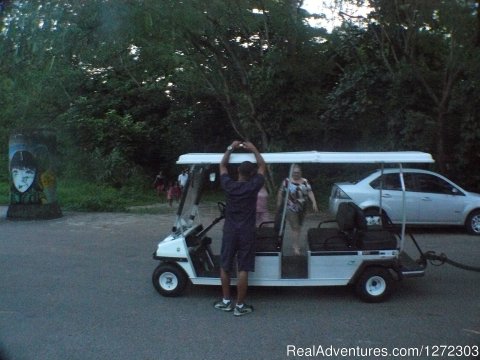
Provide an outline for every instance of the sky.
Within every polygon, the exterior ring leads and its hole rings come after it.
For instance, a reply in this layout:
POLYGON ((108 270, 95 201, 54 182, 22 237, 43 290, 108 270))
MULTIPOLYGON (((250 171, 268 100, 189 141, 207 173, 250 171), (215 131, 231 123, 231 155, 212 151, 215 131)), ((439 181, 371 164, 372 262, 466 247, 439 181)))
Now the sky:
POLYGON ((311 24, 321 26, 325 28, 329 31, 331 31, 335 25, 336 26, 340 25, 341 19, 338 15, 339 11, 342 11, 352 16, 365 16, 368 12, 368 7, 359 8, 351 5, 347 6, 343 5, 344 8, 334 7, 334 0, 304 0, 303 8, 312 13, 316 13, 325 14, 326 19, 316 19, 311 21, 311 24))

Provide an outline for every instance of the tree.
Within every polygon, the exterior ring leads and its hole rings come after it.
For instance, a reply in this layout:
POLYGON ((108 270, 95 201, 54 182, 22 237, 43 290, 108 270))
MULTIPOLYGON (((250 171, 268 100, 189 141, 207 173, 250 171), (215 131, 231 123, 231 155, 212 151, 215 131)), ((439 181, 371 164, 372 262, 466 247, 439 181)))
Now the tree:
POLYGON ((121 186, 135 173, 142 172, 153 175, 161 167, 168 173, 180 153, 192 151, 223 151, 226 140, 236 137, 247 138, 259 145, 262 151, 291 150, 419 149, 434 152, 441 169, 470 171, 478 161, 478 103, 474 92, 478 86, 479 10, 474 1, 370 0, 374 11, 360 24, 361 18, 349 16, 340 4, 364 2, 355 0, 337 0, 345 22, 331 33, 308 25, 301 1, 291 0, 186 0, 181 2, 170 0, 95 0, 84 2, 26 0, 21 2, 10 2, 2 10, 3 30, 0 34, 0 136, 0 146, 5 150, 9 132, 20 127, 54 127, 58 132, 66 173, 80 175, 95 174, 97 178, 121 186), (448 156, 446 149, 455 149, 455 157, 448 156))
POLYGON ((474 58, 478 50, 475 46, 478 24, 473 11, 474 1, 441 1, 435 2, 420 0, 396 0, 392 1, 376 0, 371 2, 374 9, 369 18, 379 24, 375 29, 376 38, 385 67, 394 79, 405 75, 421 87, 432 109, 432 120, 434 124, 434 133, 432 138, 435 142, 432 147, 441 171, 446 172, 449 164, 454 160, 447 151, 454 145, 455 137, 451 133, 458 135, 456 117, 452 112, 451 101, 458 84, 465 79, 464 75, 470 59, 474 58))
MULTIPOLYGON (((103 173, 95 172, 103 181, 109 174, 122 173, 127 176, 130 171, 120 171, 140 166, 153 173, 161 163, 170 162, 175 158, 184 134, 178 125, 176 131, 166 120, 171 102, 166 93, 170 74, 174 70, 168 65, 173 56, 168 44, 159 46, 158 32, 153 31, 150 15, 138 2, 100 0, 72 3, 57 0, 48 2, 28 1, 14 4, 11 8, 1 45, 6 55, 0 59, 4 81, 0 82, 5 90, 1 95, 7 105, 0 117, 0 122, 7 135, 13 128, 50 126, 57 128, 62 146, 65 163, 75 164, 75 175, 83 173, 91 174, 89 166, 102 160, 112 166, 103 173), (118 169, 113 171, 114 164, 119 164, 118 169)), ((110 181, 118 184, 118 176, 113 176, 110 181)))
POLYGON ((345 149, 416 149, 432 152, 441 171, 456 176, 460 170, 478 163, 478 159, 472 155, 473 143, 478 140, 476 126, 478 116, 471 101, 466 101, 466 94, 471 94, 476 85, 478 62, 478 48, 476 42, 478 23, 478 10, 473 1, 448 1, 400 0, 390 1, 377 0, 369 2, 374 9, 365 20, 363 26, 358 26, 348 21, 334 30, 329 40, 330 55, 337 66, 338 81, 328 97, 329 110, 323 114, 322 119, 326 132, 326 139, 334 148, 345 149))
MULTIPOLYGON (((316 72, 310 63, 306 66, 306 59, 311 60, 316 44, 311 41, 316 31, 301 23, 305 15, 294 1, 250 1, 244 0, 235 2, 213 1, 203 1, 165 2, 171 5, 164 11, 171 23, 173 42, 178 44, 177 53, 180 54, 183 78, 179 74, 175 84, 178 91, 184 91, 190 85, 189 90, 209 94, 222 106, 232 127, 240 138, 257 138, 262 144, 263 149, 273 148, 271 132, 277 133, 279 128, 278 116, 270 120, 271 110, 282 103, 282 99, 290 98, 289 103, 300 108, 301 104, 292 104, 292 94, 299 86, 311 84, 316 72), (190 84, 186 81, 186 77, 193 79, 190 84)), ((281 123, 292 120, 287 118, 282 119, 281 123)), ((304 102, 306 98, 296 99, 304 102)), ((321 63, 320 55, 317 59, 321 63)))

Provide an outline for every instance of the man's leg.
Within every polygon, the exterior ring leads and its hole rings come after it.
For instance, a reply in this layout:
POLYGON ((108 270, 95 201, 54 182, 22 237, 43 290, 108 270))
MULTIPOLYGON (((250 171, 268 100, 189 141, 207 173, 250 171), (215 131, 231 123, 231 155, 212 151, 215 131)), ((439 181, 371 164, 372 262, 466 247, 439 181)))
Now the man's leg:
POLYGON ((247 234, 241 250, 237 254, 238 267, 237 278, 237 299, 234 311, 234 316, 241 316, 253 312, 253 307, 245 304, 245 300, 248 288, 248 275, 249 271, 254 271, 255 265, 255 249, 254 234, 247 234))
POLYGON ((218 301, 214 302, 214 306, 216 309, 228 312, 234 310, 234 304, 232 300, 231 302, 230 295, 230 273, 221 268, 220 274, 222 287, 223 299, 218 301))
POLYGON ((237 304, 243 304, 247 293, 248 285, 248 272, 246 271, 239 271, 237 277, 238 275, 237 284, 237 304))
POLYGON ((225 299, 230 299, 230 273, 225 271, 222 267, 221 269, 221 281, 223 297, 225 299))

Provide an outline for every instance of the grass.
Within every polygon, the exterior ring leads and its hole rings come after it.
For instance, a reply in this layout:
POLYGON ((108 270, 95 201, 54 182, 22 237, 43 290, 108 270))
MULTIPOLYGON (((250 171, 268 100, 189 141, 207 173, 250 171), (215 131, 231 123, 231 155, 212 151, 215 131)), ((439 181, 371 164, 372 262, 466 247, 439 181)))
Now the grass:
POLYGON ((9 203, 9 195, 10 193, 9 186, 8 182, 1 182, 0 180, 0 205, 8 205, 9 203))
MULTIPOLYGON (((168 214, 173 211, 165 202, 165 197, 162 204, 158 197, 152 188, 141 186, 130 186, 117 189, 110 186, 96 184, 83 181, 73 181, 61 180, 57 185, 57 198, 62 211, 116 212, 129 212, 141 214, 168 214)), ((9 205, 10 193, 9 182, 0 182, 0 205, 9 205)), ((203 201, 212 202, 224 201, 224 196, 221 191, 209 190, 203 195, 203 201)))
MULTIPOLYGON (((158 199, 152 189, 125 187, 118 189, 108 186, 79 181, 71 181, 61 180, 57 186, 57 198, 62 210, 71 211, 127 211, 130 207, 152 205, 158 203, 158 199)), ((10 191, 9 184, 5 182, 0 182, 0 205, 8 205, 10 191)))
POLYGON ((154 204, 157 200, 152 189, 146 189, 129 187, 125 187, 118 189, 109 186, 77 181, 61 181, 57 187, 57 195, 60 205, 63 210, 89 211, 126 211, 129 207, 143 205, 154 204))
MULTIPOLYGON (((161 204, 153 189, 147 186, 131 186, 118 189, 109 186, 96 184, 83 181, 75 181, 60 180, 57 186, 57 197, 62 211, 117 212, 129 212, 141 214, 169 214, 173 210, 165 204, 165 199, 163 199, 163 204, 161 204)), ((203 196, 202 202, 207 202, 216 203, 220 201, 225 201, 224 193, 220 190, 212 189, 206 191, 203 196)), ((8 182, 4 182, 0 181, 0 205, 9 205, 10 191, 8 182)), ((328 192, 316 189, 315 194, 320 211, 325 210, 328 206, 328 192)), ((275 211, 275 196, 271 194, 270 204, 271 210, 275 211)))

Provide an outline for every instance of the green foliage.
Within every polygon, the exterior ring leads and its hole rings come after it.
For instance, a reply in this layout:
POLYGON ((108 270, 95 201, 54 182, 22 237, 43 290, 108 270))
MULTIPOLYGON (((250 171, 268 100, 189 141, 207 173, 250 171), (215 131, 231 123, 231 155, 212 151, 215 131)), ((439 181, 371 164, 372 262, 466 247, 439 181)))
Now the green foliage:
POLYGON ((67 211, 126 211, 129 207, 149 204, 153 204, 158 201, 151 187, 147 187, 144 180, 140 183, 132 183, 120 189, 106 185, 102 185, 94 182, 90 182, 67 180, 62 180, 58 182, 57 190, 59 203, 62 210, 67 211))
MULTIPOLYGON (((226 115, 226 120, 239 138, 249 138, 261 144, 264 149, 273 148, 287 132, 291 142, 297 140, 297 134, 307 135, 294 129, 302 124, 314 124, 322 103, 317 100, 322 94, 321 83, 322 71, 318 68, 323 66, 319 44, 312 41, 312 37, 321 32, 304 25, 302 13, 287 1, 269 1, 259 4, 255 1, 244 0, 235 2, 215 1, 204 1, 166 2, 171 5, 166 20, 174 30, 173 35, 181 56, 183 71, 174 78, 193 92, 204 94, 220 104, 226 115)), ((181 92, 172 92, 176 100, 186 90, 183 86, 178 88, 181 92)), ((221 124, 221 118, 215 122, 221 124)), ((200 122, 203 126, 211 125, 200 122)))
MULTIPOLYGON (((254 141, 264 151, 301 150, 425 150, 433 153, 442 172, 461 177, 478 187, 479 119, 477 90, 479 85, 480 43, 479 9, 475 1, 369 0, 373 10, 361 26, 345 19, 332 33, 308 25, 306 12, 298 7, 301 1, 253 0, 226 1, 218 0, 71 1, 54 0, 45 2, 33 1, 10 2, 2 14, 3 26, 0 36, 0 165, 7 170, 8 137, 16 128, 53 127, 58 133, 58 177, 70 181, 86 181, 122 191, 139 178, 151 178, 160 168, 173 177, 178 171, 174 163, 180 153, 222 151, 233 138, 244 137, 254 141)), ((82 207, 104 207, 94 197, 82 207)), ((354 0, 337 0, 336 4, 365 2, 354 0)), ((8 178, 6 171, 0 174, 0 182, 8 178)))
MULTIPOLYGON (((174 208, 169 207, 165 201, 165 197, 160 200, 152 188, 150 178, 141 177, 136 175, 134 179, 130 179, 129 183, 120 189, 104 184, 68 179, 60 179, 57 185, 57 197, 62 211, 81 211, 112 212, 117 211, 126 212, 156 214, 162 214, 173 213, 174 208)), ((209 203, 216 203, 220 201, 225 201, 223 191, 218 189, 206 191, 203 197, 204 202, 209 203)), ((0 181, 0 205, 7 206, 10 200, 10 188, 8 182, 0 181)))
POLYGON ((9 182, 7 181, 2 181, 4 180, 0 181, 0 204, 5 205, 9 204, 10 198, 10 189, 9 182))
POLYGON ((119 187, 125 184, 129 179, 140 171, 139 166, 133 166, 138 149, 137 143, 144 142, 148 135, 143 123, 134 121, 130 115, 120 116, 113 110, 106 113, 104 118, 86 118, 75 115, 67 120, 67 133, 76 134, 76 138, 68 140, 74 143, 76 149, 80 148, 84 150, 80 155, 77 151, 64 154, 67 167, 66 173, 70 176, 75 175, 85 178, 92 178, 99 182, 119 187), (67 158, 73 159, 81 159, 83 166, 79 166, 75 161, 67 161, 67 158))

